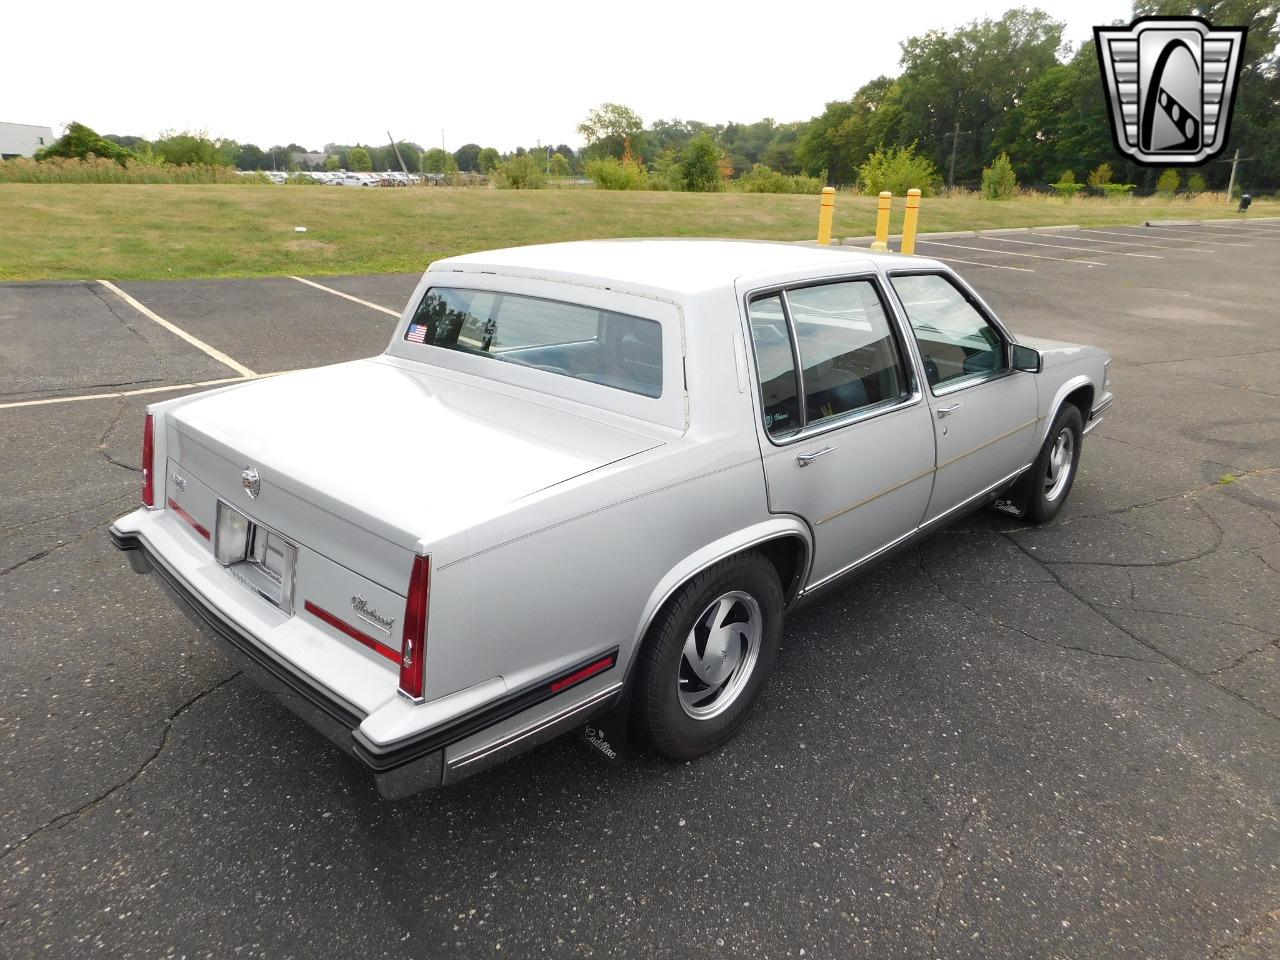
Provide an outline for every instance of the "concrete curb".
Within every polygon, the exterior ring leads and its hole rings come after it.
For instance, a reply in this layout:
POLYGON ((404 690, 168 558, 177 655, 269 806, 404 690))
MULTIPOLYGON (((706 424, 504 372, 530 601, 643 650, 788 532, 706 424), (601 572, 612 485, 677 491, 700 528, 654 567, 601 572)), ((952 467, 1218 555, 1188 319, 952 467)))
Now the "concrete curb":
POLYGON ((1037 233, 1046 233, 1051 234, 1077 231, 1081 229, 1080 225, 1053 225, 1049 226, 1032 227, 1030 232, 1037 233))
POLYGON ((1033 228, 1027 227, 1013 227, 1007 228, 989 229, 977 231, 976 236, 997 236, 1005 234, 1021 234, 1030 233, 1033 228))
POLYGON ((1203 224, 1231 224, 1233 225, 1246 224, 1250 222, 1261 223, 1271 223, 1280 221, 1280 217, 1249 217, 1243 214, 1236 218, 1212 219, 1198 221, 1203 224))
POLYGON ((1145 226, 1150 227, 1175 226, 1193 226, 1200 225, 1201 221, 1200 220, 1145 220, 1145 226))
MULTIPOLYGON (((978 235, 976 231, 968 230, 961 231, 923 232, 917 234, 917 240, 956 238, 970 238, 978 235)), ((865 236, 841 238, 840 243, 844 245, 859 246, 867 246, 875 240, 874 234, 865 236)), ((901 241, 901 234, 893 234, 888 237, 889 241, 901 241)))

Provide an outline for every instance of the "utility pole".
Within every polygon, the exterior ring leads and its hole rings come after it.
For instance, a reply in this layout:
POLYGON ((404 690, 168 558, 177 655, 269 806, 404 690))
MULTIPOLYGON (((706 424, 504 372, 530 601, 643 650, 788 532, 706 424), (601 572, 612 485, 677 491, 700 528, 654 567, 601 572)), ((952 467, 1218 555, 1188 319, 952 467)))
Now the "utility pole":
POLYGON ((396 157, 402 172, 407 176, 408 174, 407 168, 398 148, 396 141, 392 136, 389 130, 387 134, 396 157))
POLYGON ((1222 160, 1217 162, 1231 164, 1231 170, 1228 187, 1228 203, 1231 201, 1237 177, 1237 165, 1255 158, 1241 158, 1240 154, 1240 150, 1237 146, 1232 159, 1228 160, 1222 160))
POLYGON ((948 185, 948 190, 953 189, 957 150, 959 137, 963 134, 967 134, 970 131, 961 131, 958 119, 954 124, 953 131, 944 135, 944 140, 949 137, 952 141, 949 164, 948 185))

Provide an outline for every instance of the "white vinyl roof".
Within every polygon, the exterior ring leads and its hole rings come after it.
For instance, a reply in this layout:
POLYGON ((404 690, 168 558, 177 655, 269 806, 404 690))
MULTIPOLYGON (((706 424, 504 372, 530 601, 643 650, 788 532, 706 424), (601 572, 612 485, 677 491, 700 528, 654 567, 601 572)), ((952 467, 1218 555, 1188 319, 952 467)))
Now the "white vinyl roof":
POLYGON ((863 270, 876 261, 885 261, 895 266, 935 266, 933 260, 889 254, 874 254, 864 249, 844 246, 822 247, 784 242, 705 239, 619 239, 613 240, 580 241, 511 248, 467 254, 435 261, 430 268, 431 273, 454 271, 477 272, 542 277, 607 286, 639 287, 687 294, 731 285, 741 278, 746 280, 811 269, 818 276, 842 269, 863 270))

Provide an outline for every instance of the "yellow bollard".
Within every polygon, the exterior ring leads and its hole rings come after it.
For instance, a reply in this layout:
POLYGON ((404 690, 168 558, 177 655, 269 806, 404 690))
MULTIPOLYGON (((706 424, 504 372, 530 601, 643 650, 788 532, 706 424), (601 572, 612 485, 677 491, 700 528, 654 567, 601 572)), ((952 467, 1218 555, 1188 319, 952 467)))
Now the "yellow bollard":
POLYGON ((879 194, 875 239, 871 246, 870 250, 883 252, 888 250, 888 236, 892 196, 892 192, 884 191, 879 194))
POLYGON ((831 241, 834 212, 835 196, 835 191, 833 187, 824 187, 822 191, 818 235, 817 241, 819 245, 829 245, 831 241))
POLYGON ((907 255, 913 255, 917 232, 921 191, 914 188, 908 190, 901 246, 901 253, 907 255))

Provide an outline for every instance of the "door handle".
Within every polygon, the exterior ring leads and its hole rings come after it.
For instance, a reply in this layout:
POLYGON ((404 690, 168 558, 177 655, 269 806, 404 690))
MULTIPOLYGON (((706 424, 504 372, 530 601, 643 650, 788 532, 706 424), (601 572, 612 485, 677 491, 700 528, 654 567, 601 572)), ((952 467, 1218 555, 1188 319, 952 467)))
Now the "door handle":
POLYGON ((796 459, 800 467, 805 467, 811 464, 818 458, 834 451, 835 447, 828 446, 811 453, 804 453, 797 455, 796 459))
POLYGON ((939 407, 937 410, 937 415, 939 419, 945 418, 960 408, 964 405, 961 401, 947 406, 939 407))

